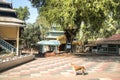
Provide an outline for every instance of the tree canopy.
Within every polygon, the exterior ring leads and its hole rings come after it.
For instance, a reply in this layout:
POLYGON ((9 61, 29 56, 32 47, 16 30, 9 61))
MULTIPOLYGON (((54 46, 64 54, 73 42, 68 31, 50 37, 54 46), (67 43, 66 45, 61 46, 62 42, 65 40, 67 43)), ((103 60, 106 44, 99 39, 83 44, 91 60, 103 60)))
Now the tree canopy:
POLYGON ((21 38, 20 38, 22 46, 25 48, 32 48, 30 47, 34 44, 36 44, 36 42, 40 41, 42 37, 41 34, 41 27, 35 24, 33 24, 27 23, 26 27, 25 27, 23 32, 22 33, 21 38))
POLYGON ((101 33, 103 37, 105 32, 106 33, 105 36, 108 36, 112 34, 114 34, 110 32, 115 30, 113 29, 117 27, 116 24, 112 24, 110 20, 111 18, 112 20, 113 21, 119 23, 120 5, 120 1, 118 0, 29 0, 33 5, 33 6, 38 8, 39 12, 39 15, 42 16, 46 17, 46 19, 50 22, 48 23, 53 23, 60 24, 63 29, 64 30, 68 41, 71 42, 72 42, 77 33, 78 33, 81 26, 81 24, 83 21, 85 26, 82 27, 83 32, 85 33, 84 38, 85 36, 85 39, 91 38, 95 38, 96 39, 97 37, 101 37, 101 33), (113 27, 109 25, 110 26, 106 25, 109 24, 109 23, 113 25, 113 27), (108 27, 109 29, 109 30, 107 29, 108 27))
POLYGON ((86 28, 87 30, 92 32, 93 34, 94 35, 99 32, 99 31, 103 26, 103 24, 108 17, 108 15, 112 14, 111 16, 118 20, 119 18, 117 17, 120 12, 119 9, 120 4, 119 0, 49 0, 51 1, 45 0, 29 0, 32 2, 33 6, 38 8, 39 6, 39 9, 40 15, 45 16, 50 23, 57 23, 61 24, 65 31, 65 29, 76 29, 75 32, 79 30, 81 22, 84 21, 84 22, 87 27, 89 26, 91 28, 86 28))
POLYGON ((17 15, 18 18, 25 21, 25 20, 29 19, 29 17, 30 13, 27 6, 23 7, 15 8, 17 15))

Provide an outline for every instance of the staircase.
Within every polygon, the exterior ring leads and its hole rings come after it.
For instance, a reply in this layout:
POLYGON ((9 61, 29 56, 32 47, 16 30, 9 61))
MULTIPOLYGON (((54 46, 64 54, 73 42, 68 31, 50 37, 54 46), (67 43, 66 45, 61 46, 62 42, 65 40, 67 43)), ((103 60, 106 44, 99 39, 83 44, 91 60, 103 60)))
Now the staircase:
POLYGON ((11 52, 16 52, 16 48, 12 45, 4 40, 0 38, 0 47, 1 47, 11 52))

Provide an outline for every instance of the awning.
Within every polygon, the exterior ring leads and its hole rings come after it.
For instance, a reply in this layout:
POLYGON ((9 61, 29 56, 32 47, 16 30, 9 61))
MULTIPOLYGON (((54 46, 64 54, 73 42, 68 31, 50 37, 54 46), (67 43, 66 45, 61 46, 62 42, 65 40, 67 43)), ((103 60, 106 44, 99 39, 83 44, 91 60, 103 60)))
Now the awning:
POLYGON ((43 40, 36 43, 39 45, 48 45, 59 46, 60 44, 61 43, 57 40, 43 40))

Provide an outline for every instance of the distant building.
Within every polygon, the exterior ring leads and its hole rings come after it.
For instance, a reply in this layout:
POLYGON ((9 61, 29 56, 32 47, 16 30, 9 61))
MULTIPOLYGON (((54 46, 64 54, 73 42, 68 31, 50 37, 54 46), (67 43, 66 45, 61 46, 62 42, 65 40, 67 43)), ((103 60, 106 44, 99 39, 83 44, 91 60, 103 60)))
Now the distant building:
POLYGON ((24 24, 25 22, 21 20, 20 21, 17 17, 16 12, 13 8, 12 5, 13 4, 5 1, 6 0, 1 0, 0 3, 0 47, 7 50, 11 52, 16 52, 18 56, 19 48, 19 41, 20 29, 25 26, 24 24))
POLYGON ((104 39, 105 40, 100 40, 96 42, 97 44, 97 52, 100 53, 114 54, 119 54, 120 56, 120 34, 116 34, 112 36, 104 39))
POLYGON ((52 30, 48 32, 46 38, 48 40, 57 40, 58 37, 64 35, 64 31, 52 31, 52 30))
POLYGON ((86 46, 86 47, 90 47, 90 51, 93 53, 102 54, 106 54, 110 55, 108 54, 120 55, 120 34, 116 34, 112 36, 107 38, 96 40, 98 41, 93 41, 92 43, 88 43, 86 46))
MULTIPOLYGON (((67 47, 71 49, 70 47, 72 46, 68 43, 66 46, 67 41, 66 43, 67 40, 66 37, 64 33, 64 31, 61 31, 57 29, 60 27, 56 27, 54 26, 53 25, 52 30, 50 30, 47 34, 46 38, 44 39, 49 40, 58 40, 60 42, 59 49, 60 51, 64 51, 67 47)), ((72 44, 74 45, 78 45, 79 41, 75 39, 74 39, 72 44)))
POLYGON ((59 42, 58 37, 62 36, 63 34, 64 36, 64 31, 59 31, 58 28, 60 27, 52 26, 51 30, 48 32, 47 33, 47 37, 46 35, 45 40, 39 42, 37 43, 42 46, 38 46, 41 47, 39 49, 40 53, 43 53, 47 51, 54 51, 58 52, 58 48, 60 44, 61 46, 60 40, 59 42), (46 47, 47 47, 49 46, 49 47, 47 50, 46 47))

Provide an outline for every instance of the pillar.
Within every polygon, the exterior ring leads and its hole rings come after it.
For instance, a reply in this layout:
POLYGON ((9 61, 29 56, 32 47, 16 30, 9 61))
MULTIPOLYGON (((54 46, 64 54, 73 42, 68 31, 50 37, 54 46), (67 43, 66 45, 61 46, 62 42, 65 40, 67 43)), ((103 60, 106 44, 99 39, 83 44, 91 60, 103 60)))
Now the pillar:
POLYGON ((17 37, 16 41, 17 45, 16 51, 17 57, 19 54, 19 28, 21 27, 18 27, 17 32, 17 37))

